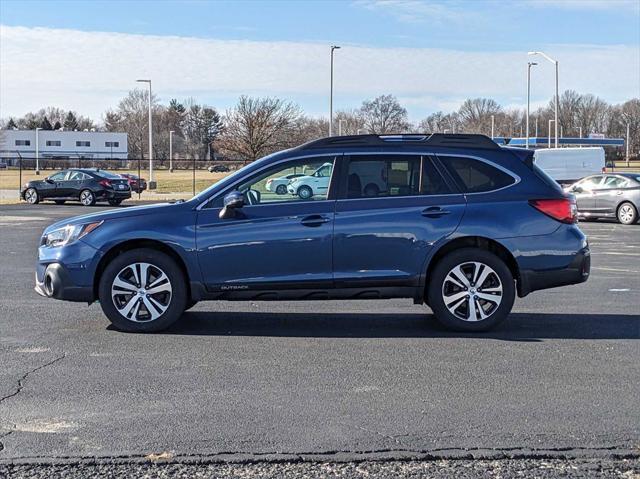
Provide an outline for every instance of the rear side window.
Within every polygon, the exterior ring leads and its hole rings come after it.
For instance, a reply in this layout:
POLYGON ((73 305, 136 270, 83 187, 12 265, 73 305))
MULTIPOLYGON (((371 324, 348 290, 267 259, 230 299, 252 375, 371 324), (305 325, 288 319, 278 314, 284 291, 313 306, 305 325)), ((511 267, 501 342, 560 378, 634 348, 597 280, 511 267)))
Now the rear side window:
POLYGON ((515 183, 515 179, 510 175, 491 165, 482 161, 470 158, 447 156, 439 156, 439 158, 464 193, 478 193, 496 190, 510 185, 515 183))
POLYGON ((359 198, 411 196, 420 195, 420 166, 421 160, 420 156, 406 155, 358 155, 350 157, 347 178, 347 198, 359 198))

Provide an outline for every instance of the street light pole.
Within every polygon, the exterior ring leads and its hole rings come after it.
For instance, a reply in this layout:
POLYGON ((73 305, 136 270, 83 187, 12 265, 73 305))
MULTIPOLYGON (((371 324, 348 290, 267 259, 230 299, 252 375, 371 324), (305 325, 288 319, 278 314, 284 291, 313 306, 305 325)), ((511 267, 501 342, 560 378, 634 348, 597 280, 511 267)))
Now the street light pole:
POLYGON ((35 149, 36 169, 36 175, 40 175, 39 162, 39 131, 43 128, 37 127, 35 129, 35 149))
POLYGON ((345 123, 345 120, 341 120, 343 119, 339 120, 339 128, 338 135, 341 136, 342 136, 342 125, 344 121, 345 123))
POLYGON ((529 129, 530 113, 530 87, 531 71, 531 67, 538 64, 534 62, 528 62, 527 73, 527 102, 526 125, 526 146, 527 150, 529 147, 530 127, 529 129))
POLYGON ((172 137, 174 132, 172 129, 169 133, 169 146, 170 166, 170 172, 173 172, 173 166, 172 162, 173 158, 172 137))
POLYGON ((551 63, 555 64, 555 124, 555 148, 558 148, 559 144, 558 145, 559 140, 558 131, 559 125, 558 120, 559 98, 559 70, 558 61, 553 59, 543 52, 537 51, 535 52, 528 52, 529 55, 541 55, 551 63))
POLYGON ((551 148, 551 123, 556 121, 550 119, 548 125, 548 148, 551 148))
POLYGON ((333 80, 334 58, 334 50, 342 48, 340 46, 332 45, 330 51, 330 107, 329 130, 329 136, 333 136, 333 80))
POLYGON ((153 154, 152 131, 152 112, 151 101, 152 95, 151 80, 137 80, 137 82, 144 83, 148 83, 149 87, 148 106, 148 127, 149 131, 148 138, 149 146, 148 144, 149 158, 149 181, 148 185, 150 190, 156 189, 156 183, 153 178, 153 154))
POLYGON ((626 166, 629 167, 630 163, 630 125, 631 124, 627 123, 626 132, 626 166))
POLYGON ((491 118, 491 138, 494 139, 494 133, 495 121, 495 117, 492 113, 491 118))

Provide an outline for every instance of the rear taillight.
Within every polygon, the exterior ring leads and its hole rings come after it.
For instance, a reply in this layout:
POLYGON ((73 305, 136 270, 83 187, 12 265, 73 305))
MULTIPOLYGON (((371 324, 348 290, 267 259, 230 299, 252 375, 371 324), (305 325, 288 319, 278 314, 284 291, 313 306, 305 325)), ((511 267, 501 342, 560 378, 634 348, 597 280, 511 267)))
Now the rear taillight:
POLYGON ((104 179, 106 180, 103 180, 99 181, 99 184, 104 187, 110 187, 112 186, 111 181, 104 179))
POLYGON ((569 224, 577 222, 577 209, 575 201, 573 198, 561 198, 559 199, 548 199, 530 200, 529 204, 541 212, 558 221, 569 224))

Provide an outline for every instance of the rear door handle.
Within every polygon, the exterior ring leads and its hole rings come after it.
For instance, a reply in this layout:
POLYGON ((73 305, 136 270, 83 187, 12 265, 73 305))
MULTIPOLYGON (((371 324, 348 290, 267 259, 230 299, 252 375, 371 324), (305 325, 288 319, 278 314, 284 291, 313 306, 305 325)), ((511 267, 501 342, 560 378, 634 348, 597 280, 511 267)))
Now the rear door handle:
POLYGON ((421 214, 425 217, 432 218, 437 218, 451 213, 450 211, 442 209, 442 208, 435 206, 434 207, 430 207, 423 210, 421 214))
POLYGON ((306 217, 301 220, 301 224, 305 226, 312 227, 316 227, 321 225, 330 221, 330 218, 320 215, 311 215, 306 217))

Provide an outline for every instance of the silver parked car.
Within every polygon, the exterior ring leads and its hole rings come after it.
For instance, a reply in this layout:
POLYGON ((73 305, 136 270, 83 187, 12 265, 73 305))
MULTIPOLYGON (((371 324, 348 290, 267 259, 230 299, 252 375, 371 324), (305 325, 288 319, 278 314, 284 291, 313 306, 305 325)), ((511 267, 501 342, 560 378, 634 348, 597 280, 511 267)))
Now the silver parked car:
POLYGON ((622 224, 633 224, 638 221, 640 204, 640 173, 621 173, 609 174, 605 173, 586 177, 568 187, 564 190, 575 195, 576 199, 579 217, 584 219, 615 218, 622 224))

